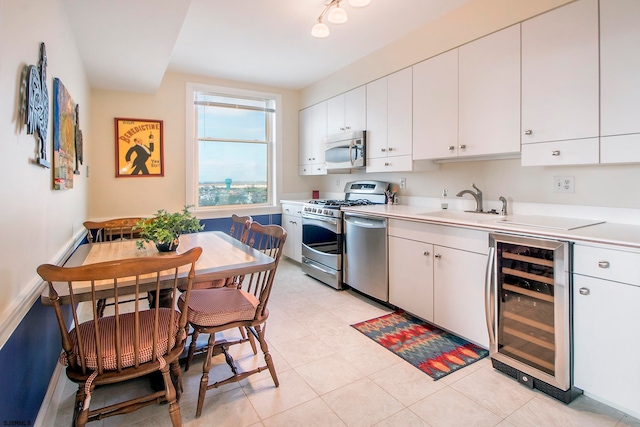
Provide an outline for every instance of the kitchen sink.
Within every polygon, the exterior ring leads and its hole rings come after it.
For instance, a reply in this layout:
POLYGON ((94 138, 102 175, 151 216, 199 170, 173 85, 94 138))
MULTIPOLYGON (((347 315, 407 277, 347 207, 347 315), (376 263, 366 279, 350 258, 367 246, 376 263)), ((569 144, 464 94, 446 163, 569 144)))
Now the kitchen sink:
POLYGON ((515 215, 495 219, 495 222, 502 225, 522 226, 543 228, 559 230, 570 230, 599 224, 606 222, 601 220, 582 219, 559 217, 555 217, 531 215, 515 215))
POLYGON ((451 220, 454 221, 479 222, 485 222, 489 220, 498 220, 506 217, 497 214, 486 212, 451 211, 449 210, 443 210, 439 211, 427 212, 416 214, 421 216, 438 218, 451 220))

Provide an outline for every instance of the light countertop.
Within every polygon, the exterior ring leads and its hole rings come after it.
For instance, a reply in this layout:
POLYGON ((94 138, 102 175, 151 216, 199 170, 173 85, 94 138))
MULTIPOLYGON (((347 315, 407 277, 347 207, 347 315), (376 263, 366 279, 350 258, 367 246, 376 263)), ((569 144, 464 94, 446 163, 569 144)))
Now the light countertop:
POLYGON ((551 238, 576 242, 584 242, 600 244, 608 244, 635 249, 640 249, 640 225, 634 225, 604 222, 594 220, 545 216, 539 215, 509 215, 505 217, 498 215, 444 210, 435 210, 418 206, 402 205, 370 205, 364 206, 342 208, 343 212, 348 212, 382 216, 387 218, 414 221, 508 233, 525 234, 529 236, 551 238))

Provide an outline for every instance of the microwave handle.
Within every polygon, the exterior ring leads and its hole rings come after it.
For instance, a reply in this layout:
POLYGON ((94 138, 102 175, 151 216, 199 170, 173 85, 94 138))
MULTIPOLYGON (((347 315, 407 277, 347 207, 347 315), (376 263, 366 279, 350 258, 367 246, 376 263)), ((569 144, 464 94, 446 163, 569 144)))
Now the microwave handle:
POLYGON ((351 165, 354 166, 354 163, 353 152, 355 144, 355 140, 351 140, 349 146, 349 156, 351 165))

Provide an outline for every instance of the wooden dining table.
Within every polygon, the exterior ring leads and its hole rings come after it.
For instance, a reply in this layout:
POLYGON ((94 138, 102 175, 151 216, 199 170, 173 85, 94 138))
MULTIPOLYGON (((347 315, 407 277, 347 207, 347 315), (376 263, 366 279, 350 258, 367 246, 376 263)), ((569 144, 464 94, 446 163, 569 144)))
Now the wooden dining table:
MULTIPOLYGON (((194 247, 201 247, 203 251, 195 266, 195 276, 194 283, 208 281, 249 274, 274 268, 275 260, 269 256, 243 243, 221 231, 208 231, 181 235, 176 253, 183 253, 194 247)), ((159 252, 153 243, 145 243, 144 249, 138 249, 136 243, 138 239, 131 239, 80 245, 64 265, 69 267, 130 258, 167 255, 167 252, 159 252)), ((74 287, 74 301, 79 302, 92 300, 91 284, 87 281, 85 293, 83 288, 74 287)), ((70 303, 68 287, 66 283, 53 283, 62 304, 70 303)), ((124 282, 118 286, 124 295, 129 287, 133 294, 136 284, 124 282)), ((51 305, 48 286, 41 295, 41 302, 45 305, 51 305)), ((186 284, 187 276, 190 266, 184 266, 179 273, 179 280, 186 284)), ((168 274, 165 282, 167 287, 171 286, 172 277, 168 274)), ((148 290, 155 289, 155 283, 147 283, 148 290)), ((142 284, 140 290, 145 290, 142 284)))

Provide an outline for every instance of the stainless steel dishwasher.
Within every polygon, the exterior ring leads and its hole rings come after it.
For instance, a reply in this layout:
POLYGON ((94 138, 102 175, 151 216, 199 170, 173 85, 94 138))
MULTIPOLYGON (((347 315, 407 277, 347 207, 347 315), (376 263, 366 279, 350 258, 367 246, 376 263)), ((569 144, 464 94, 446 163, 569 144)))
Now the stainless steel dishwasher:
POLYGON ((387 218, 351 213, 344 213, 343 281, 352 288, 381 301, 388 302, 387 234, 387 218))

